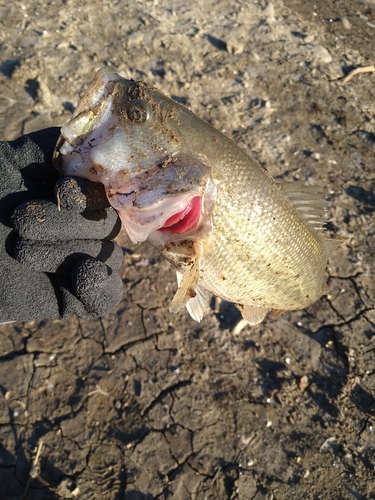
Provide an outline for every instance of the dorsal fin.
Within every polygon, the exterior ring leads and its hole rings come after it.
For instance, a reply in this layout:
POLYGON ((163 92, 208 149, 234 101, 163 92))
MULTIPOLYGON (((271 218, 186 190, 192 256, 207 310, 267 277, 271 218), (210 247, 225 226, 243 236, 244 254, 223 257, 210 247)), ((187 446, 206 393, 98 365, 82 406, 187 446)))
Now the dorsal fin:
POLYGON ((325 210, 326 208, 326 203, 319 191, 319 187, 311 185, 306 185, 305 181, 297 181, 295 182, 288 182, 280 185, 280 188, 287 197, 303 216, 308 223, 317 230, 324 230, 323 225, 326 220, 325 210))

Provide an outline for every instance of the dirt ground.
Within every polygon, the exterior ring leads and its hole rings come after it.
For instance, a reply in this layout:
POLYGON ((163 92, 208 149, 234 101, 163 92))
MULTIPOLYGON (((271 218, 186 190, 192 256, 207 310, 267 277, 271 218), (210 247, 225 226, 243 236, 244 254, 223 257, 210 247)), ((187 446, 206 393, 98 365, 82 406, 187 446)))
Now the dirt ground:
POLYGON ((240 0, 171 1, 155 0, 107 0, 57 1, 17 0, 0 4, 0 138, 8 140, 37 129, 66 122, 97 68, 112 64, 123 76, 147 81, 167 93, 230 136, 279 180, 304 179, 323 186, 329 202, 329 233, 343 241, 330 258, 327 273, 330 292, 307 310, 282 315, 236 333, 240 316, 234 306, 223 302, 218 311, 215 303, 200 325, 183 312, 173 316, 167 307, 176 289, 174 271, 150 246, 125 243, 124 298, 118 308, 99 320, 41 321, 0 326, 0 498, 6 500, 26 499, 139 500, 163 499, 194 500, 375 499, 375 167, 375 72, 360 73, 346 83, 342 79, 355 68, 374 65, 375 0, 277 0, 273 2, 240 0), (28 483, 30 470, 41 440, 40 473, 28 483))

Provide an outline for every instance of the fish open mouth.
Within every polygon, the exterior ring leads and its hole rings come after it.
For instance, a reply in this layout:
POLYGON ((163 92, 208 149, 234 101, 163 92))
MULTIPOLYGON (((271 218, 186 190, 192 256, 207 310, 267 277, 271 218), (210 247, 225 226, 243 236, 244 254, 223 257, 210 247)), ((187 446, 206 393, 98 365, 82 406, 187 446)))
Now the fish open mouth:
POLYGON ((136 243, 144 241, 152 234, 152 238, 165 240, 189 233, 199 227, 204 208, 203 200, 205 193, 208 176, 208 171, 204 166, 187 161, 169 164, 166 168, 155 167, 150 168, 125 182, 118 181, 111 179, 106 188, 108 198, 112 206, 117 210, 124 227, 132 241, 136 243))
POLYGON ((153 233, 158 233, 172 236, 186 233, 194 229, 199 225, 202 209, 202 196, 186 195, 165 198, 141 210, 136 207, 124 209, 118 202, 116 207, 113 198, 111 200, 112 204, 117 210, 122 223, 130 238, 135 243, 144 241, 153 233))
POLYGON ((184 209, 170 217, 159 230, 159 231, 177 234, 182 234, 186 232, 195 227, 200 217, 202 209, 202 200, 200 196, 196 196, 190 200, 184 209))

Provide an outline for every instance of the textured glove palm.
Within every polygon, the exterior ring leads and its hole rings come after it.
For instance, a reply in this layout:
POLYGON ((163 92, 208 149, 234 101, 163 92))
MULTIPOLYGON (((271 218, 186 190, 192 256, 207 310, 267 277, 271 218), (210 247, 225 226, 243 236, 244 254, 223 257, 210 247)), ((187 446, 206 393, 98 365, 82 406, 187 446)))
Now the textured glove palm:
POLYGON ((103 315, 120 302, 123 288, 121 279, 117 272, 122 265, 123 255, 121 248, 111 241, 120 231, 120 222, 115 211, 108 206, 102 186, 78 179, 61 179, 57 184, 59 207, 54 196, 54 188, 57 177, 51 165, 53 151, 60 130, 52 128, 22 137, 13 142, 0 144, 0 322, 19 321, 47 318, 63 319, 75 312, 80 318, 91 318, 103 315))

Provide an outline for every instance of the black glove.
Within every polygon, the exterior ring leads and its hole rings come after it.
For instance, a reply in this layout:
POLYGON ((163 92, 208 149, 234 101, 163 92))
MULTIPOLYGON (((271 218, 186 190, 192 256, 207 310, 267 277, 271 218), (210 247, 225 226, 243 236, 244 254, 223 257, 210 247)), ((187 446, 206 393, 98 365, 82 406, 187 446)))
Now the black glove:
POLYGON ((10 143, 0 142, 0 322, 21 321, 46 318, 62 319, 74 313, 83 318, 91 318, 103 315, 120 302, 123 290, 122 281, 118 273, 123 261, 123 251, 111 241, 120 232, 121 224, 116 212, 109 205, 102 186, 82 179, 68 178, 57 181, 54 197, 54 187, 58 177, 51 164, 52 156, 60 129, 51 128, 22 137, 10 143))

